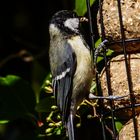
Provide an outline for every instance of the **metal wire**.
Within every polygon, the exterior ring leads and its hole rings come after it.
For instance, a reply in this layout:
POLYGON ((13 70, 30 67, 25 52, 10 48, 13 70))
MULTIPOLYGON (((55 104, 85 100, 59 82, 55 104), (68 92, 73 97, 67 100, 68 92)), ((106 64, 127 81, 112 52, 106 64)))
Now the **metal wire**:
MULTIPOLYGON (((93 26, 92 22, 91 13, 90 4, 90 0, 86 0, 87 8, 88 15, 89 21, 90 32, 90 36, 91 44, 90 45, 92 46, 90 46, 93 57, 94 60, 95 43, 94 38, 94 34, 92 26, 93 26)), ((100 111, 100 115, 101 113, 100 117, 102 129, 103 140, 106 140, 105 128, 103 116, 102 113, 103 115, 103 108, 102 110, 103 104, 102 100, 100 100, 99 103, 100 107, 101 105, 100 111)), ((97 63, 96 62, 94 66, 95 66, 96 75, 95 73, 96 78, 97 92, 98 94, 102 96, 101 86, 99 78, 98 71, 97 63)))
MULTIPOLYGON (((103 52, 104 56, 105 65, 106 77, 107 81, 108 95, 112 95, 111 83, 110 78, 110 73, 108 60, 106 54, 106 49, 104 49, 104 54, 103 52)), ((111 114, 112 117, 111 117, 113 132, 113 138, 111 139, 116 139, 117 134, 116 133, 115 123, 114 116, 114 109, 115 111, 114 101, 112 100, 110 100, 111 114)), ((104 41, 105 39, 105 32, 104 28, 103 19, 102 8, 103 0, 100 0, 99 3, 99 11, 100 15, 101 27, 101 37, 102 35, 101 40, 104 41)))
POLYGON ((90 29, 89 28, 90 32, 90 48, 93 55, 94 53, 95 47, 94 36, 93 29, 92 25, 93 27, 92 20, 92 19, 90 7, 90 0, 86 0, 87 7, 88 17, 89 21, 89 25, 90 29))
MULTIPOLYGON (((125 39, 125 44, 132 42, 130 43, 136 43, 140 42, 140 38, 131 38, 129 39, 125 39)), ((117 40, 119 41, 112 41, 108 42, 108 45, 118 44, 122 43, 122 40, 117 40)))
POLYGON ((98 47, 96 50, 95 48, 94 33, 92 27, 92 22, 90 6, 90 0, 86 0, 88 16, 89 18, 89 22, 91 42, 91 50, 93 54, 94 58, 94 62, 96 73, 96 83, 98 96, 92 95, 89 96, 90 99, 98 99, 99 101, 100 111, 99 111, 102 128, 102 130, 103 140, 107 140, 105 128, 106 130, 105 122, 105 118, 108 114, 109 117, 111 114, 111 118, 112 128, 113 134, 112 139, 116 140, 118 139, 117 134, 115 123, 115 112, 116 112, 122 109, 126 109, 131 108, 132 112, 133 123, 134 128, 135 140, 138 140, 138 131, 136 118, 135 108, 139 106, 140 106, 140 104, 136 104, 135 101, 133 90, 132 78, 131 75, 129 66, 128 61, 127 55, 126 48, 127 43, 135 43, 140 42, 140 38, 136 38, 126 39, 125 36, 125 32, 124 30, 122 17, 123 17, 121 9, 121 0, 117 0, 118 6, 118 13, 120 28, 121 35, 121 39, 116 41, 108 41, 106 38, 105 30, 104 28, 103 15, 102 11, 103 11, 102 7, 103 3, 103 0, 99 0, 99 11, 101 27, 101 38, 102 42, 98 47), (109 45, 113 45, 114 44, 121 44, 122 46, 125 62, 126 73, 128 84, 129 94, 125 96, 113 96, 112 93, 111 83, 110 76, 110 68, 108 59, 106 55, 106 49, 107 49, 109 45), (101 86, 100 76, 98 70, 97 57, 100 56, 101 51, 103 54, 105 64, 106 76, 108 93, 108 97, 104 97, 102 93, 101 86), (132 105, 130 105, 116 109, 114 104, 114 100, 118 100, 124 98, 126 98, 125 97, 130 98, 131 104, 132 105), (104 107, 103 100, 109 100, 110 102, 110 108, 111 108, 110 112, 104 112, 103 109, 104 107))
POLYGON ((126 72, 128 84, 128 88, 129 90, 131 103, 132 109, 133 122, 134 126, 135 140, 138 140, 138 135, 137 122, 135 117, 136 115, 134 106, 135 104, 134 94, 133 91, 132 78, 130 73, 130 69, 128 65, 127 56, 125 44, 125 35, 123 23, 122 16, 121 5, 120 0, 117 0, 118 4, 118 12, 119 14, 120 28, 122 40, 122 43, 124 55, 125 61, 126 72))

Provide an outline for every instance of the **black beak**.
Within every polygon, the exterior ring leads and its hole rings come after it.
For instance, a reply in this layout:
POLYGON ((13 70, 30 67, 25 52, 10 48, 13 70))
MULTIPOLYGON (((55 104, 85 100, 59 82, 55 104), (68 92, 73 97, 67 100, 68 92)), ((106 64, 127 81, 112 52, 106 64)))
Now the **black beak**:
POLYGON ((85 17, 79 17, 81 23, 82 22, 88 22, 88 19, 85 17))

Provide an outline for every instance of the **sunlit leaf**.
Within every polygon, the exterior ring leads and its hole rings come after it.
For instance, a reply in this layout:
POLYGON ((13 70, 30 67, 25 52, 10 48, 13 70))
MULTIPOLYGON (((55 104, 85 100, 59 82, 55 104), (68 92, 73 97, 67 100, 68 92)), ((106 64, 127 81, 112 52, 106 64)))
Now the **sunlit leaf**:
POLYGON ((118 132, 121 130, 122 126, 123 126, 121 122, 117 121, 115 121, 116 128, 118 132))
POLYGON ((96 86, 97 86, 95 82, 93 81, 91 85, 90 92, 90 93, 94 93, 96 90, 96 86))
POLYGON ((0 124, 7 124, 9 121, 10 120, 0 120, 0 124))
MULTIPOLYGON (((75 9, 74 9, 79 16, 83 16, 87 11, 86 0, 75 0, 75 9)), ((90 0, 90 5, 92 5, 95 1, 96 0, 90 0)))
POLYGON ((21 79, 20 77, 13 75, 9 75, 5 77, 1 77, 0 79, 0 83, 3 81, 4 84, 7 85, 11 86, 15 84, 15 82, 21 79))
POLYGON ((95 43, 95 48, 97 48, 100 44, 102 42, 100 37, 95 43))

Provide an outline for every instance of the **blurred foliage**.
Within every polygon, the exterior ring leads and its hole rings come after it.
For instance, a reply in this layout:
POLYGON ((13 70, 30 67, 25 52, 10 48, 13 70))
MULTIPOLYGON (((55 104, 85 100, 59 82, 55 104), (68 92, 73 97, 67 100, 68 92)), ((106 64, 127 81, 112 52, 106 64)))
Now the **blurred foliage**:
MULTIPOLYGON (((87 11, 86 0, 75 0, 75 9, 74 9, 79 16, 83 16, 87 11)), ((95 1, 96 0, 90 0, 90 5, 92 6, 95 1)))
POLYGON ((35 97, 35 96, 34 92, 31 86, 25 81, 21 78, 17 76, 12 75, 8 75, 5 77, 1 77, 0 80, 0 113, 0 119, 7 119, 7 120, 15 118, 20 116, 31 115, 35 114, 35 110, 34 110, 36 102, 35 97))
POLYGON ((29 83, 24 80, 18 76, 12 75, 8 75, 5 77, 0 77, 0 134, 4 133, 6 130, 5 125, 14 120, 16 120, 19 118, 30 120, 30 121, 35 123, 36 121, 36 116, 37 112, 35 110, 36 101, 34 92, 32 88, 29 84, 29 83))

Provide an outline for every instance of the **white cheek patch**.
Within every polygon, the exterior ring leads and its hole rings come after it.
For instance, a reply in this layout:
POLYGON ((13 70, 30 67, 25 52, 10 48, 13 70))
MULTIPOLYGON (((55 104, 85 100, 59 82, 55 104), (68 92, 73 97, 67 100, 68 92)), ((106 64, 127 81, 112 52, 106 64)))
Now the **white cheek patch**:
POLYGON ((64 26, 69 28, 70 29, 74 31, 78 31, 77 30, 79 26, 79 19, 77 18, 69 18, 71 19, 67 19, 64 23, 64 26))

